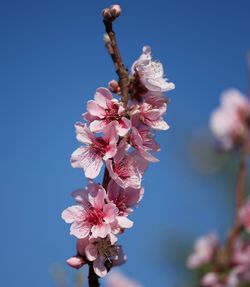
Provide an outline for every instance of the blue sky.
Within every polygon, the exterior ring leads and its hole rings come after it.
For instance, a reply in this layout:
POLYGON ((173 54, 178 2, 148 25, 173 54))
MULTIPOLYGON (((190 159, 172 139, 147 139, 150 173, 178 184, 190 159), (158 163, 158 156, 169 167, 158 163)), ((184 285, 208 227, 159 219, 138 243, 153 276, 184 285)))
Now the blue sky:
MULTIPOLYGON (((1 178, 0 184, 1 196, 1 231, 0 285, 12 287, 19 286, 54 286, 50 270, 55 263, 62 264, 70 277, 73 273, 64 263, 65 259, 74 253, 74 238, 69 236, 69 227, 60 218, 61 211, 73 202, 69 194, 73 189, 86 185, 82 171, 72 169, 69 162, 70 154, 78 145, 74 133, 74 124, 85 110, 85 102, 92 98, 97 87, 107 85, 108 81, 116 77, 112 63, 102 43, 103 27, 100 13, 103 8, 110 5, 111 1, 49 0, 40 1, 34 0, 10 1, 0 1, 0 66, 1 178)), ((121 239, 129 259, 121 270, 146 286, 183 286, 186 276, 184 262, 180 263, 176 258, 181 247, 173 249, 174 242, 190 246, 193 239, 209 231, 218 230, 223 237, 233 219, 233 187, 228 187, 218 173, 203 174, 198 170, 190 153, 190 148, 196 135, 206 130, 211 110, 218 105, 220 92, 227 88, 235 87, 247 93, 246 53, 250 46, 249 1, 224 0, 126 1, 118 1, 124 11, 121 18, 114 24, 124 62, 129 67, 140 54, 143 44, 151 45, 154 57, 163 63, 168 77, 176 84, 176 90, 170 93, 171 102, 166 118, 171 127, 169 131, 158 134, 157 138, 162 147, 159 157, 161 162, 150 166, 144 180, 145 198, 133 216, 135 223, 134 228, 126 232, 121 239)))

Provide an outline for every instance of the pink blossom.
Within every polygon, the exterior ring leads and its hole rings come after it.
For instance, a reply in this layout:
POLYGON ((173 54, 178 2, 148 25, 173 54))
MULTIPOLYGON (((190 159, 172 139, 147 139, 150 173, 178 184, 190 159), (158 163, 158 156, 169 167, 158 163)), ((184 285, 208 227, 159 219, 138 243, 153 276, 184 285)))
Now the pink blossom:
POLYGON ((117 239, 111 235, 104 238, 92 238, 88 240, 77 240, 77 251, 79 255, 84 256, 90 261, 93 262, 93 267, 96 274, 100 277, 104 277, 107 273, 107 262, 111 266, 117 266, 122 264, 126 261, 126 257, 123 252, 121 246, 116 244, 117 239))
POLYGON ((141 186, 141 182, 143 174, 147 167, 147 161, 143 158, 136 152, 131 153, 127 154, 124 146, 124 142, 120 142, 118 150, 112 161, 111 159, 106 161, 106 166, 109 172, 110 177, 119 185, 123 188, 131 187, 138 190, 141 186))
POLYGON ((76 269, 80 269, 85 263, 86 265, 86 261, 85 261, 82 256, 74 256, 70 258, 66 261, 69 266, 76 269))
POLYGON ((114 180, 110 180, 107 190, 107 195, 108 201, 113 202, 119 210, 119 215, 123 215, 128 216, 133 210, 132 208, 138 203, 140 202, 142 198, 144 193, 144 189, 142 188, 136 189, 129 187, 125 189, 124 189, 117 184, 114 180))
POLYGON ((78 140, 86 145, 79 148, 74 151, 71 157, 71 163, 74 168, 84 168, 85 176, 91 179, 97 177, 100 172, 101 168, 103 164, 102 160, 106 160, 113 157, 116 153, 117 149, 116 147, 118 139, 115 129, 114 124, 107 125, 104 129, 104 137, 97 137, 91 132, 87 126, 81 123, 76 123, 75 127, 78 140))
POLYGON ((211 233, 198 239, 195 243, 193 252, 189 257, 187 261, 187 267, 191 269, 194 269, 204 265, 210 262, 213 258, 215 254, 216 250, 218 246, 218 239, 216 234, 211 233))
POLYGON ((240 208, 239 213, 239 218, 242 224, 247 231, 248 232, 250 233, 250 200, 248 199, 246 203, 240 208))
POLYGON ((246 124, 246 120, 249 116, 250 110, 250 104, 246 97, 243 96, 239 91, 235 89, 231 89, 223 93, 221 99, 221 106, 214 111, 211 116, 210 121, 210 127, 215 136, 222 145, 223 148, 227 150, 233 148, 236 141, 241 140, 241 139, 245 132, 246 124))
POLYGON ((160 62, 152 61, 151 50, 152 49, 148 46, 144 46, 143 48, 143 52, 139 59, 135 61, 132 67, 132 74, 137 74, 139 77, 141 83, 150 91, 157 91, 164 92, 169 91, 175 88, 175 85, 167 80, 164 76, 164 72, 162 64, 160 62))
POLYGON ((130 121, 125 115, 125 109, 122 104, 122 103, 112 97, 112 93, 108 89, 104 88, 98 88, 96 92, 94 100, 88 101, 87 106, 87 111, 89 111, 82 116, 86 119, 90 121, 90 130, 93 132, 102 132, 109 123, 114 122, 116 127, 117 132, 119 136, 123 136, 129 131, 130 127, 130 121))
POLYGON ((150 128, 144 124, 139 120, 139 115, 138 113, 136 114, 131 117, 132 126, 130 138, 130 143, 140 154, 143 158, 151 162, 158 162, 159 160, 150 154, 149 151, 151 151, 155 152, 160 150, 159 146, 154 139, 154 136, 150 128))
POLYGON ((125 275, 120 272, 116 271, 111 271, 108 275, 106 281, 107 284, 106 287, 142 287, 142 286, 138 284, 138 283, 131 279, 126 277, 125 275))
POLYGON ((115 233, 119 232, 120 228, 128 228, 128 223, 125 227, 119 215, 118 216, 119 211, 115 204, 111 202, 106 203, 106 193, 103 187, 94 183, 90 182, 87 188, 78 190, 72 193, 78 204, 67 208, 63 211, 62 216, 66 223, 72 223, 70 231, 70 234, 75 236, 80 239, 86 237, 90 235, 95 238, 99 237, 103 238, 111 233, 115 233))
MULTIPOLYGON (((210 273, 205 274, 202 279, 201 282, 201 286, 206 287, 226 287, 223 283, 221 283, 220 277, 217 273, 213 272, 208 272, 210 273)), ((226 286, 228 287, 230 286, 226 286)))

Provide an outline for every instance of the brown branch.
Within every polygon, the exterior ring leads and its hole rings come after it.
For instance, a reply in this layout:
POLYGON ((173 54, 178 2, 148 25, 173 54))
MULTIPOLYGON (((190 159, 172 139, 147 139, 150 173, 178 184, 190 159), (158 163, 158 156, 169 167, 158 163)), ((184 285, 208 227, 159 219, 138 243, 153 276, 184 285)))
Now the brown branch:
POLYGON ((99 287, 100 285, 99 281, 99 277, 96 274, 93 268, 93 263, 91 263, 93 262, 89 263, 89 272, 88 277, 89 287, 99 287))
MULTIPOLYGON (((118 80, 121 91, 121 101, 126 109, 129 99, 129 77, 128 72, 125 67, 122 60, 119 50, 115 34, 113 30, 112 23, 119 15, 120 13, 114 15, 111 8, 104 9, 103 16, 104 17, 103 21, 108 37, 105 41, 107 49, 111 57, 115 67, 116 72, 118 76, 119 80, 118 80), (104 18, 105 12, 109 17, 104 18)), ((89 283, 89 287, 98 287, 100 286, 99 282, 99 278, 94 271, 92 263, 89 263, 89 274, 88 279, 89 283)), ((110 176, 107 168, 105 167, 102 185, 106 190, 110 180, 110 176)))
POLYGON ((121 100, 126 108, 128 103, 129 97, 129 77, 128 72, 123 63, 119 50, 116 38, 115 33, 113 30, 112 21, 108 21, 104 19, 103 22, 105 26, 106 32, 109 38, 106 43, 107 48, 110 55, 113 61, 116 71, 117 74, 119 78, 118 82, 121 89, 121 96, 122 96, 121 100))
POLYGON ((246 132, 243 138, 243 140, 241 152, 241 156, 239 166, 238 177, 236 187, 235 201, 236 206, 235 225, 232 229, 228 237, 228 239, 226 245, 226 251, 230 253, 232 250, 234 241, 238 236, 242 230, 242 228, 241 224, 239 220, 239 211, 244 202, 244 195, 246 183, 247 169, 247 160, 249 153, 249 140, 248 133, 246 132))

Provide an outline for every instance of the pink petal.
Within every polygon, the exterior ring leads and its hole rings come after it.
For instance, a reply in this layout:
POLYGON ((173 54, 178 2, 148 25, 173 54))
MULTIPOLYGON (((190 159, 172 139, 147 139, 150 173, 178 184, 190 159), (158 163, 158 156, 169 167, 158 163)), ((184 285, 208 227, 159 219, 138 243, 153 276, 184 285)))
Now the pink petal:
POLYGON ((123 137, 124 136, 127 134, 131 126, 130 120, 125 117, 121 117, 123 118, 119 121, 119 125, 117 125, 117 133, 121 136, 123 137))
POLYGON ((99 118, 103 118, 105 115, 105 109, 98 105, 99 104, 95 101, 91 101, 93 100, 87 102, 87 109, 88 113, 99 118))
POLYGON ((93 267, 95 272, 99 277, 103 277, 107 274, 107 270, 104 264, 105 262, 105 258, 98 257, 95 261, 94 260, 93 267))
POLYGON ((94 141, 95 137, 94 135, 89 129, 86 125, 87 124, 82 124, 81 122, 77 122, 75 125, 76 132, 77 136, 76 136, 78 141, 79 141, 86 144, 90 144, 94 141))
POLYGON ((111 228, 109 224, 101 223, 103 224, 93 226, 91 229, 92 235, 95 238, 99 238, 97 237, 105 238, 110 232, 111 234, 111 228))
POLYGON ((88 236, 90 232, 90 227, 87 225, 83 223, 85 222, 79 222, 75 221, 71 226, 70 230, 70 234, 73 235, 79 239, 80 239, 84 238, 88 236))
POLYGON ((73 223, 75 221, 80 219, 82 215, 84 210, 82 206, 78 205, 73 205, 75 206, 71 206, 64 210, 61 215, 62 219, 67 223, 73 223))
POLYGON ((85 254, 87 258, 89 261, 93 261, 97 259, 96 258, 98 257, 98 251, 96 245, 92 244, 88 244, 85 249, 85 254))
POLYGON ((102 132, 104 128, 106 125, 105 121, 103 120, 95 120, 91 122, 90 125, 90 130, 93 132, 102 132))
POLYGON ((132 221, 126 217, 124 216, 118 216, 117 219, 118 223, 121 228, 131 228, 133 225, 133 221, 132 221))
POLYGON ((85 176, 88 178, 92 179, 98 176, 100 172, 101 168, 103 164, 101 155, 97 153, 96 152, 91 146, 86 146, 88 147, 81 147, 74 151, 71 157, 71 163, 72 167, 77 168, 83 168, 85 172, 85 176))
POLYGON ((118 210, 114 203, 107 203, 109 204, 105 204, 104 208, 103 206, 103 211, 105 216, 104 217, 105 222, 108 223, 112 223, 115 219, 116 215, 117 217, 118 211, 118 210))
POLYGON ((89 193, 89 201, 93 207, 98 209, 102 209, 105 203, 106 194, 105 189, 101 186, 99 185, 98 189, 97 189, 94 194, 93 192, 89 193))
POLYGON ((112 98, 112 94, 108 89, 104 88, 98 88, 96 91, 95 97, 95 101, 99 104, 98 105, 105 109, 107 108, 107 102, 111 101, 113 97, 112 98))

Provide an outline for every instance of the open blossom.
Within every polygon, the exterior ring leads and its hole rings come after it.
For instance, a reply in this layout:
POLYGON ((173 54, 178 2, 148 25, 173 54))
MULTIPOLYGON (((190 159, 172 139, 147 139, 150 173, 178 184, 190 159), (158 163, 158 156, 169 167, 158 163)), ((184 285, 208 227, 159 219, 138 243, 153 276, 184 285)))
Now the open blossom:
POLYGON ((197 268, 206 264, 210 262, 213 258, 216 250, 218 246, 218 239, 216 235, 216 234, 211 233, 198 239, 195 243, 193 252, 189 257, 187 261, 187 264, 188 268, 193 269, 197 268))
POLYGON ((139 58, 139 59, 135 61, 132 67, 132 74, 137 74, 139 77, 140 82, 150 91, 157 91, 164 92, 169 91, 175 88, 175 85, 167 80, 164 76, 164 72, 162 64, 160 62, 152 61, 151 50, 150 46, 145 46, 144 45, 142 54, 139 58))
MULTIPOLYGON (((163 116, 167 109, 167 106, 166 99, 159 96, 160 98, 152 96, 152 93, 145 98, 145 100, 143 103, 136 105, 135 104, 132 108, 132 117, 137 114, 139 114, 139 118, 144 124, 153 129, 158 130, 166 130, 170 127, 168 125, 163 118, 163 116)), ((148 94, 147 92, 146 95, 148 94)))
POLYGON ((116 244, 117 239, 112 235, 104 238, 100 238, 80 239, 77 240, 77 253, 93 263, 93 267, 95 272, 98 276, 103 277, 107 274, 107 262, 111 266, 118 266, 122 264, 126 261, 126 257, 123 251, 121 246, 116 244))
POLYGON ((84 238, 90 235, 95 238, 99 237, 103 238, 112 233, 117 234, 121 229, 132 227, 132 222, 125 216, 119 214, 119 210, 113 202, 107 202, 106 198, 107 195, 103 187, 97 184, 90 182, 87 188, 75 191, 73 194, 78 204, 67 208, 63 211, 62 216, 66 223, 72 223, 70 231, 70 234, 75 236, 78 238, 84 238))
POLYGON ((118 209, 119 211, 119 215, 129 215, 133 210, 132 208, 138 204, 142 198, 144 193, 144 189, 143 188, 135 189, 131 187, 124 189, 117 184, 114 180, 111 180, 108 185, 107 192, 107 196, 109 201, 114 203, 118 209))
POLYGON ((133 115, 131 120, 132 124, 131 132, 130 137, 130 145, 134 147, 140 154, 143 158, 151 162, 158 162, 159 160, 153 156, 151 155, 150 151, 155 152, 159 151, 160 149, 159 145, 158 145, 154 139, 154 135, 149 127, 142 123, 139 119, 139 115, 138 113, 134 115, 133 115))
POLYGON ((131 279, 127 277, 123 274, 121 272, 115 271, 113 271, 109 273, 107 277, 106 282, 107 283, 106 287, 142 287, 142 286, 138 284, 138 283, 131 279))
POLYGON ((239 218, 242 224, 246 230, 250 233, 250 199, 248 199, 244 205, 240 208, 239 213, 239 218))
POLYGON ((147 161, 143 158, 136 152, 130 153, 126 153, 126 148, 124 142, 125 141, 121 141, 118 148, 117 152, 113 159, 114 160, 106 160, 106 166, 109 172, 110 177, 119 185, 123 188, 131 187, 138 190, 141 186, 141 182, 143 174, 147 167, 147 161))
MULTIPOLYGON (((201 282, 201 286, 206 287, 226 287, 226 285, 221 282, 220 277, 217 273, 213 272, 208 272, 210 273, 205 274, 202 279, 201 282)), ((227 287, 229 287, 228 285, 227 287)))
POLYGON ((112 123, 106 126, 104 130, 104 137, 97 137, 91 132, 87 126, 81 123, 76 123, 75 127, 76 129, 77 138, 80 142, 85 144, 87 146, 83 146, 74 151, 71 157, 71 163, 74 168, 83 168, 85 173, 85 177, 92 179, 98 176, 100 172, 104 160, 111 158, 116 154, 117 148, 118 135, 116 133, 114 125, 112 123))
POLYGON ((90 122, 90 130, 93 132, 102 132, 109 123, 114 122, 115 124, 116 130, 119 136, 123 136, 127 133, 130 128, 130 121, 125 115, 125 109, 123 106, 123 104, 116 99, 113 98, 112 93, 108 89, 104 88, 98 88, 95 95, 94 100, 88 101, 87 106, 87 112, 82 116, 90 122))
POLYGON ((250 103, 247 98, 242 95, 239 91, 235 89, 231 89, 223 93, 221 99, 221 106, 214 111, 211 116, 210 121, 210 127, 215 136, 221 144, 223 148, 227 150, 233 148, 235 144, 241 141, 242 137, 246 131, 247 119, 249 118, 250 110, 250 103))

